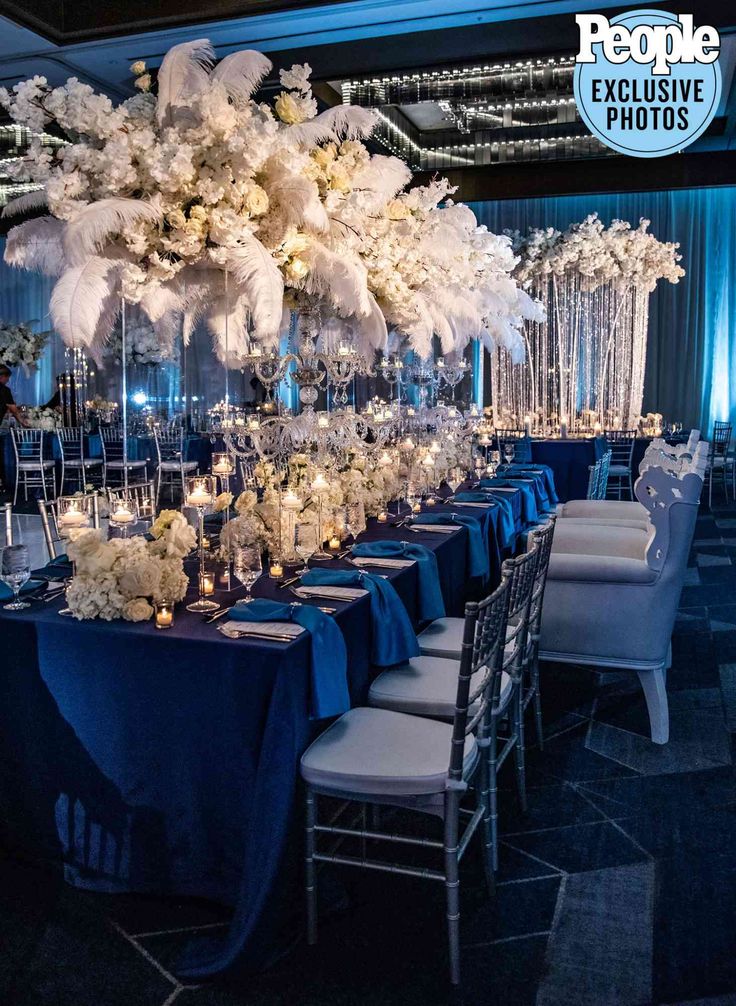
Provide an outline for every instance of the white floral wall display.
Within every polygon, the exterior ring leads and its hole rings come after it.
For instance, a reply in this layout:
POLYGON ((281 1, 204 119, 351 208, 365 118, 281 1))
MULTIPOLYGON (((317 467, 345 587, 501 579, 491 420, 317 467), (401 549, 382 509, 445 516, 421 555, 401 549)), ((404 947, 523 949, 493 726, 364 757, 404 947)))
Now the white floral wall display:
POLYGON ((570 429, 636 429, 642 406, 650 295, 661 278, 676 284, 683 275, 677 244, 658 241, 648 230, 649 221, 642 219, 637 228, 617 219, 607 229, 595 213, 563 232, 550 228, 510 234, 519 261, 513 274, 519 283, 546 307, 547 321, 544 326, 532 321, 525 324, 526 361, 518 367, 505 353, 496 353, 491 377, 496 426, 521 428, 528 420, 535 429, 556 429, 563 424, 570 429))
POLYGON ((186 341, 200 317, 210 329, 219 359, 237 368, 253 343, 275 347, 292 311, 319 311, 367 358, 386 345, 389 326, 423 357, 431 353, 433 336, 439 338, 444 354, 461 351, 472 337, 508 348, 517 359, 522 355, 521 322, 540 310, 512 278, 515 259, 509 238, 488 233, 466 206, 452 204, 450 187, 444 179, 406 191, 412 174, 400 159, 370 154, 362 141, 376 124, 372 111, 343 105, 318 114, 306 64, 280 73, 283 89, 271 107, 252 97, 272 64, 256 51, 233 52, 216 65, 209 41, 201 39, 175 46, 162 60, 153 94, 151 75, 141 61, 132 66, 139 93, 118 105, 74 78, 54 89, 40 75, 0 93, 0 101, 14 121, 40 131, 53 122, 72 142, 53 151, 35 145, 13 168, 18 179, 41 187, 7 206, 6 215, 43 205, 47 213, 11 229, 4 254, 8 263, 57 277, 50 306, 53 323, 67 344, 84 348, 99 358, 120 311, 121 299, 138 306, 152 324, 160 347, 169 347, 180 332, 186 341))

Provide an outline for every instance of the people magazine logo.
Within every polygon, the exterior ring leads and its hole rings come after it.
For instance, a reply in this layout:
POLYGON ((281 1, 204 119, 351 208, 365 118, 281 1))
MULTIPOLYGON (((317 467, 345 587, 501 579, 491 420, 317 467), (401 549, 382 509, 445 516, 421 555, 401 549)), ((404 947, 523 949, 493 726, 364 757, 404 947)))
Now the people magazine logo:
POLYGON ((622 14, 612 19, 596 14, 575 16, 581 36, 574 74, 574 93, 579 113, 591 132, 612 149, 633 157, 658 157, 682 151, 704 132, 716 114, 721 94, 721 74, 718 62, 721 38, 712 26, 695 27, 693 14, 678 14, 644 9, 622 14))

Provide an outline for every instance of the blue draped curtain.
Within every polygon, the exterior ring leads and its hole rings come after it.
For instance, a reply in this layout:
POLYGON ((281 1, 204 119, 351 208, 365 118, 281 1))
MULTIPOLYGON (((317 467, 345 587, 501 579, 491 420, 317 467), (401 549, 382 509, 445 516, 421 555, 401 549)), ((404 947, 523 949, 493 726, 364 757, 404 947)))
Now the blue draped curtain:
POLYGON ((648 347, 643 410, 661 412, 665 417, 708 432, 714 420, 736 419, 736 187, 638 193, 553 197, 470 203, 479 220, 493 231, 550 226, 563 229, 596 210, 606 224, 616 217, 637 224, 641 216, 651 220, 651 232, 660 240, 679 241, 686 276, 675 286, 662 281, 651 298, 648 347))

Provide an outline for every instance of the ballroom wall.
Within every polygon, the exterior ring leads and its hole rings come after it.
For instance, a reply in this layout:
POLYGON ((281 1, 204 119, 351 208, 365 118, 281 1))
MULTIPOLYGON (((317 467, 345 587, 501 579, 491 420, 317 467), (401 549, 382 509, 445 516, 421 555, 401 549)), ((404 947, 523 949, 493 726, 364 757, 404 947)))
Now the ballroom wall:
MULTIPOLYGON (((687 275, 676 287, 662 282, 652 297, 644 402, 645 411, 660 411, 668 418, 707 430, 715 419, 736 418, 736 199, 736 187, 621 194, 572 196, 470 203, 480 221, 496 232, 506 229, 551 226, 562 228, 596 210, 606 223, 617 217, 636 223, 642 216, 650 219, 652 232, 662 240, 679 240, 687 275)), ((44 277, 26 274, 0 263, 0 319, 11 321, 36 320, 36 329, 48 324, 47 315, 51 281, 44 277)), ((14 375, 13 387, 17 401, 35 405, 50 398, 54 374, 63 369, 63 350, 55 336, 37 373, 27 378, 20 373, 14 375)), ((196 340, 187 382, 191 396, 198 380, 211 387, 222 378, 203 340, 196 340)))
POLYGON ((651 299, 648 348, 644 398, 644 411, 660 411, 666 418, 708 430, 714 420, 736 418, 736 186, 672 191, 555 197, 470 203, 480 222, 494 231, 552 226, 562 229, 596 210, 606 224, 616 217, 636 224, 642 216, 651 220, 651 230, 658 239, 679 242, 686 275, 677 285, 661 282, 651 299))

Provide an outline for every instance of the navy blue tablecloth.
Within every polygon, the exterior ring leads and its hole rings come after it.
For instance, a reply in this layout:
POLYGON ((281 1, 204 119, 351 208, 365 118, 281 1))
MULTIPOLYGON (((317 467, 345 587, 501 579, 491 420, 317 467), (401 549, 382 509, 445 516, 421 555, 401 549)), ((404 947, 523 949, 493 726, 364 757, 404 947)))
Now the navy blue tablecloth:
MULTIPOLYGON (((303 637, 289 644, 225 639, 212 624, 178 606, 174 628, 160 632, 151 623, 81 622, 58 614, 62 599, 17 613, 0 612, 5 657, 0 664, 0 799, 3 835, 28 852, 64 859, 67 880, 88 890, 206 897, 234 907, 234 919, 224 939, 194 941, 176 971, 187 980, 261 968, 284 946, 284 921, 293 905, 294 884, 285 879, 298 861, 293 824, 299 757, 320 725, 310 721, 308 641, 303 637)), ((467 580, 467 530, 462 527, 448 536, 371 522, 362 539, 403 538, 434 549, 448 613, 461 615, 466 596, 481 587, 467 580)), ((338 609, 336 618, 347 642, 350 701, 363 704, 374 672, 369 665, 371 623, 367 597, 350 603, 321 601, 338 609)), ((386 571, 416 625, 417 621, 417 574, 415 565, 386 571)), ((476 512, 495 561, 491 574, 497 578, 500 565, 493 509, 476 512)), ((264 576, 253 593, 288 601, 294 596, 264 576)), ((235 591, 222 600, 229 604, 239 595, 235 591)))

